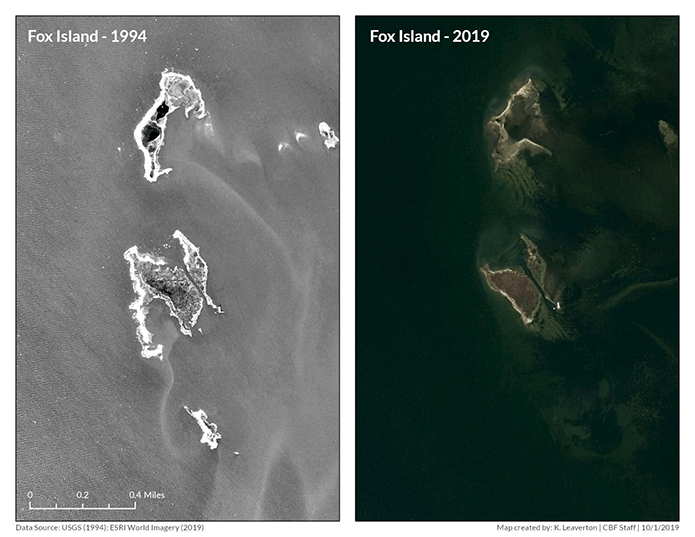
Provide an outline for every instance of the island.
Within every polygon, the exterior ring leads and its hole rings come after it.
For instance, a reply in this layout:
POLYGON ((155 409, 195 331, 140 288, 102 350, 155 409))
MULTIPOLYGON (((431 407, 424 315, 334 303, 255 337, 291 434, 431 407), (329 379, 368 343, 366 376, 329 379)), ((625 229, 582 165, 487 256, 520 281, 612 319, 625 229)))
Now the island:
MULTIPOLYGON (((207 444, 212 451, 218 447, 218 440, 221 439, 221 434, 217 432, 217 424, 209 422, 207 414, 201 409, 192 412, 188 406, 183 406, 184 410, 192 417, 196 420, 203 434, 200 440, 200 443, 207 444)), ((235 456, 239 453, 235 452, 235 456)))
POLYGON ((218 314, 223 313, 222 308, 214 303, 207 293, 208 266, 200 255, 199 249, 180 231, 176 230, 172 237, 178 240, 183 250, 183 267, 174 261, 146 252, 140 252, 137 246, 133 246, 124 252, 124 257, 129 264, 130 276, 136 298, 129 306, 137 326, 136 334, 141 347, 141 355, 145 358, 157 357, 160 361, 164 359, 162 345, 154 345, 153 334, 147 329, 146 322, 151 302, 156 299, 163 301, 169 309, 170 315, 177 320, 182 334, 192 337, 192 331, 206 303, 218 314))
POLYGON ((183 260, 185 273, 190 279, 196 287, 196 288, 205 299, 207 304, 214 309, 216 313, 224 313, 220 306, 215 305, 211 298, 207 293, 207 288, 208 268, 207 264, 200 255, 199 248, 189 241, 182 232, 177 229, 173 235, 179 242, 184 252, 183 260))
POLYGON ((510 184, 515 190, 520 200, 525 201, 535 196, 539 186, 533 170, 529 167, 525 157, 532 157, 540 155, 552 156, 552 152, 536 141, 544 136, 548 131, 545 119, 541 111, 538 89, 530 76, 523 85, 509 96, 502 112, 490 118, 486 125, 487 131, 493 137, 493 149, 491 154, 494 164, 494 174, 497 178, 510 184))
POLYGON ((667 122, 663 120, 658 120, 658 128, 670 156, 676 156, 678 151, 678 136, 674 130, 667 122))
MULTIPOLYGON (((538 332, 547 340, 571 339, 572 331, 555 316, 561 308, 560 297, 565 287, 556 271, 549 271, 547 262, 542 256, 537 245, 525 233, 519 233, 519 241, 523 253, 517 266, 503 266, 497 269, 492 269, 487 261, 480 269, 488 288, 492 291, 505 297, 513 308, 519 315, 524 326, 530 330, 538 332), (550 309, 544 299, 551 305, 550 309)), ((515 252, 518 247, 519 242, 511 249, 515 252)))
POLYGON ((205 104, 200 92, 196 87, 190 76, 166 70, 161 75, 159 84, 160 93, 152 106, 137 125, 134 131, 134 138, 138 149, 142 152, 144 159, 144 178, 151 182, 156 182, 159 176, 169 173, 171 168, 162 169, 159 163, 159 154, 164 143, 164 136, 168 116, 180 107, 184 108, 185 117, 189 118, 189 113, 193 113, 197 119, 203 119, 206 115, 205 104))
POLYGON ((505 109, 499 114, 489 120, 487 126, 489 130, 497 136, 492 155, 496 168, 502 165, 508 164, 518 158, 521 152, 526 151, 529 155, 543 154, 551 156, 551 151, 528 138, 528 136, 540 135, 548 131, 540 106, 539 92, 530 77, 526 83, 508 98, 505 109), (518 139, 514 139, 510 134, 514 129, 518 131, 518 139))
POLYGON ((338 146, 339 140, 332 128, 325 122, 321 122, 318 126, 319 132, 324 140, 324 144, 327 149, 328 150, 336 148, 338 146))

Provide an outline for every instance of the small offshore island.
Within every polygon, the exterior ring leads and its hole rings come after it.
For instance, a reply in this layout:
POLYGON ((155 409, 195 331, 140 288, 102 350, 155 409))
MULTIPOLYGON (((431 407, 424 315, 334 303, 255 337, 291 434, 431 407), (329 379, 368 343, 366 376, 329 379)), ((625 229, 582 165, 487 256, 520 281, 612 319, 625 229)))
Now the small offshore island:
POLYGON ((525 83, 517 90, 511 93, 502 112, 491 117, 486 124, 487 132, 493 136, 493 150, 491 156, 494 163, 494 176, 512 186, 520 200, 526 201, 535 197, 539 187, 539 183, 527 161, 531 157, 541 156, 552 157, 552 152, 539 142, 547 136, 548 130, 546 119, 541 111, 539 86, 543 87, 542 83, 535 83, 529 76, 525 83))
POLYGON ((183 105, 186 119, 192 111, 197 119, 203 119, 206 115, 205 104, 199 91, 189 76, 165 70, 160 77, 160 94, 134 130, 134 137, 136 144, 144 156, 144 178, 151 182, 156 182, 159 176, 169 173, 171 168, 162 169, 158 160, 160 152, 164 142, 164 136, 168 115, 183 105))
POLYGON ((184 410, 192 417, 196 420, 203 434, 200 440, 200 443, 207 444, 212 451, 218 447, 218 440, 222 437, 220 433, 217 432, 217 424, 209 422, 207 414, 201 409, 192 412, 188 406, 183 406, 184 410))
POLYGON ((178 230, 172 235, 179 243, 184 252, 182 268, 166 259, 146 252, 140 252, 137 246, 130 247, 123 255, 130 265, 130 276, 137 299, 129 305, 133 312, 132 316, 137 325, 136 333, 141 346, 141 357, 164 359, 163 348, 161 344, 154 346, 153 335, 147 328, 146 320, 150 304, 154 299, 160 299, 167 305, 171 316, 177 319, 181 333, 192 338, 192 330, 205 304, 209 305, 217 314, 223 313, 222 309, 214 303, 207 293, 208 266, 201 256, 197 247, 187 239, 183 233, 178 230))
POLYGON ((504 266, 500 269, 492 269, 487 261, 479 268, 490 290, 505 297, 513 308, 519 315, 524 326, 529 329, 540 333, 547 340, 571 339, 570 332, 552 313, 562 309, 560 298, 564 290, 564 285, 553 272, 548 277, 548 267, 537 246, 526 234, 520 232, 518 244, 525 254, 518 266, 504 266), (552 305, 549 309, 545 301, 552 305))
POLYGON ((491 290, 498 293, 507 298, 515 311, 519 314, 524 324, 527 325, 533 322, 541 303, 541 294, 528 276, 527 277, 521 267, 511 268, 506 268, 499 270, 492 270, 487 263, 480 269, 487 283, 491 290))
POLYGON ((325 122, 321 122, 318 126, 318 129, 321 135, 324 140, 324 144, 327 150, 334 149, 338 146, 339 139, 331 127, 325 122))

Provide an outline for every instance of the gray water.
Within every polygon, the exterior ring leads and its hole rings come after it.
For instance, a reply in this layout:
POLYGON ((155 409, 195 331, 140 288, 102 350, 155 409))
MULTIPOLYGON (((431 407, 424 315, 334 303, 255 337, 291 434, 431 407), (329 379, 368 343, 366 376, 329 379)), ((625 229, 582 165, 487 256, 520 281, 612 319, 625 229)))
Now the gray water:
POLYGON ((325 120, 338 132, 338 18, 252 19, 18 18, 17 335, 17 520, 141 520, 338 518, 338 150, 327 152, 315 126, 325 120), (147 252, 168 241, 178 228, 200 249, 209 267, 208 292, 226 313, 203 312, 192 339, 177 333, 163 308, 151 310, 155 336, 171 348, 164 361, 142 359, 128 305, 135 298, 122 252, 135 244, 147 252), (166 67, 191 76, 202 93, 209 115, 209 127, 179 111, 170 116, 160 161, 174 171, 153 184, 143 179, 143 159, 133 140, 133 129, 159 94, 159 76, 166 67), (102 36, 123 28, 146 29, 147 43, 27 44, 27 30, 101 32, 102 36), (199 442, 201 431, 182 406, 204 409, 223 437, 216 452, 199 442), (33 506, 130 506, 137 500, 137 511, 28 511, 30 495, 33 506), (155 490, 163 499, 141 497, 155 490))

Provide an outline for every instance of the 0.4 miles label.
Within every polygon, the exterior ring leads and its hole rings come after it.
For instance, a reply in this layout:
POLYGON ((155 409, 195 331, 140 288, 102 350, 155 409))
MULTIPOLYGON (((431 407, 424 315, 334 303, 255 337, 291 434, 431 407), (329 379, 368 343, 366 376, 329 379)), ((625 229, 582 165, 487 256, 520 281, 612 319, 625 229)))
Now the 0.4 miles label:
POLYGON ((129 491, 129 498, 134 500, 141 499, 155 499, 160 500, 165 499, 165 494, 157 491, 129 491))

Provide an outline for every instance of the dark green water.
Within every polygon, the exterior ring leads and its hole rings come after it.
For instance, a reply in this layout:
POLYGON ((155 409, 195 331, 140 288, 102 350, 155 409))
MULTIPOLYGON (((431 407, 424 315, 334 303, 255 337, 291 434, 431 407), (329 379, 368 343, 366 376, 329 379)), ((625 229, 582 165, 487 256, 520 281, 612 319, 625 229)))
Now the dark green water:
POLYGON ((358 520, 672 520, 678 517, 677 361, 678 331, 678 284, 603 311, 600 307, 629 284, 677 277, 678 252, 677 162, 662 174, 674 184, 656 189, 642 171, 655 162, 667 162, 655 125, 662 118, 678 130, 677 47, 671 62, 657 61, 672 44, 678 21, 526 18, 356 18, 357 355, 356 360, 356 503, 358 520), (553 80, 568 66, 572 71, 570 95, 578 110, 561 127, 564 135, 552 162, 540 174, 552 195, 535 211, 522 206, 493 178, 489 144, 484 135, 484 123, 504 106, 511 81, 529 71, 553 80), (580 259, 565 276, 575 284, 565 313, 578 337, 553 344, 525 330, 505 300, 488 292, 478 270, 483 260, 506 249, 521 230, 540 241, 541 251, 580 259), (370 29, 388 32, 415 30, 453 36, 453 29, 490 30, 486 43, 369 43, 370 29), (630 82, 641 90, 616 97, 617 89, 638 67, 661 70, 630 82), (628 265, 628 252, 637 252, 629 278, 616 278, 615 271, 628 265), (597 61, 597 50, 611 50, 619 60, 597 61), (575 425, 589 435, 583 441, 566 434, 575 425), (639 392, 640 412, 653 412, 655 417, 638 420, 635 393, 639 392), (637 450, 627 437, 638 431, 641 444, 637 450), (607 143, 599 136, 611 129, 619 133, 607 143), (621 408, 633 412, 618 425, 621 408), (561 426, 563 412, 575 412, 561 426), (647 35, 656 46, 641 46, 647 35), (636 48, 635 59, 622 53, 636 48), (587 166, 587 153, 598 164, 587 166))

